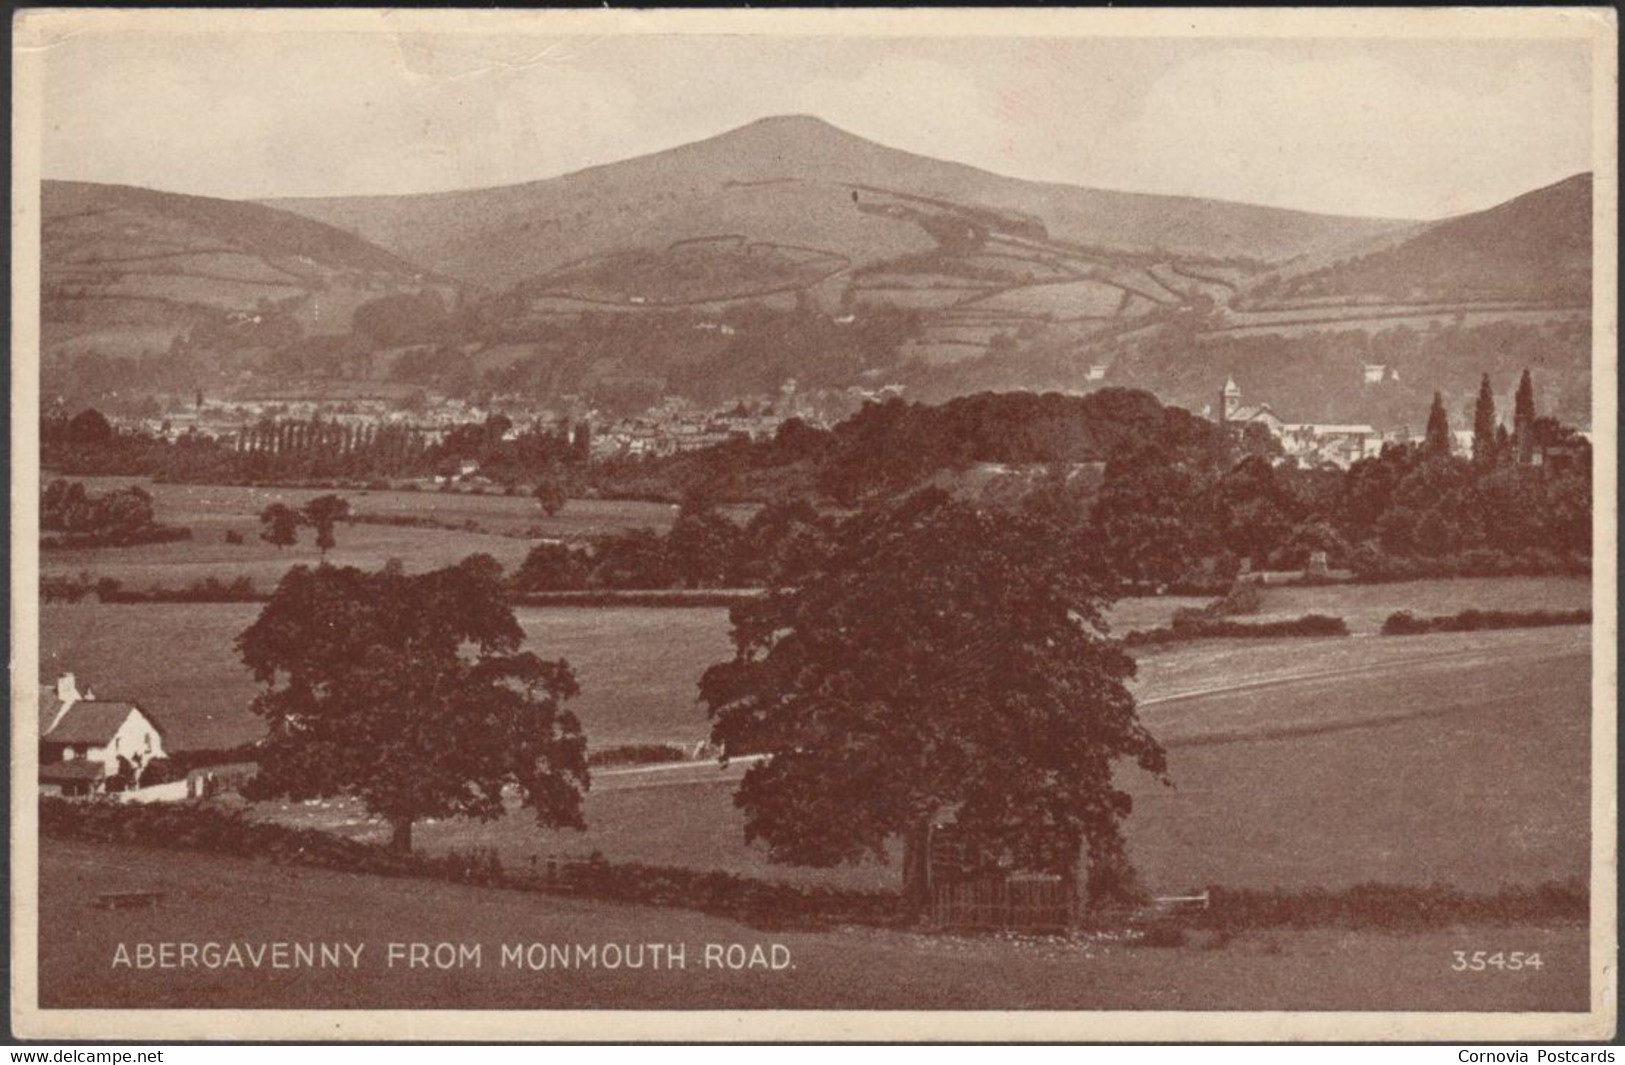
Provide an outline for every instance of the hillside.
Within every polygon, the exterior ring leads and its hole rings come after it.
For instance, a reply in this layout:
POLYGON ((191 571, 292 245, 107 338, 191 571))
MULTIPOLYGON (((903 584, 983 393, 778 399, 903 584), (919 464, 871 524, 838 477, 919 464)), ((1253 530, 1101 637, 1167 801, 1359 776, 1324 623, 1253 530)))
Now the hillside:
POLYGON ((785 308, 807 299, 833 313, 881 303, 923 312, 925 327, 902 355, 929 367, 951 364, 994 352, 997 340, 1024 328, 1055 327, 1076 338, 1115 329, 1200 299, 1219 301, 1268 263, 1381 235, 1404 223, 1328 216, 1193 198, 1144 195, 1023 181, 882 146, 805 115, 767 119, 688 145, 551 179, 513 186, 425 195, 273 200, 272 204, 346 229, 415 262, 483 288, 520 293, 539 327, 590 312, 638 313, 679 307, 710 314, 731 303, 754 300, 785 308))
POLYGON ((1328 262, 1293 264, 1259 285, 1254 294, 1284 300, 1304 300, 1343 297, 1384 297, 1397 301, 1519 301, 1573 305, 1589 302, 1591 285, 1592 175, 1586 172, 1520 196, 1484 211, 1449 218, 1419 228, 1396 242, 1375 241, 1353 246, 1328 262))
POLYGON ((44 348, 49 352, 123 354, 166 350, 175 337, 204 321, 239 316, 233 324, 250 327, 274 304, 308 335, 348 332, 353 306, 385 292, 421 288, 429 279, 422 270, 352 234, 317 221, 261 205, 112 185, 47 180, 42 186, 42 315, 44 348))
POLYGON ((670 150, 522 185, 428 195, 275 200, 273 204, 353 231, 382 246, 454 277, 502 288, 546 276, 571 261, 635 247, 662 249, 675 242, 736 234, 751 242, 809 248, 860 265, 934 248, 938 242, 907 212, 865 212, 865 205, 907 206, 918 213, 945 212, 1017 235, 1119 251, 1162 252, 1193 257, 1243 257, 1271 261, 1388 230, 1395 222, 1327 216, 1191 198, 1130 194, 1024 181, 888 148, 805 115, 771 118, 670 150))

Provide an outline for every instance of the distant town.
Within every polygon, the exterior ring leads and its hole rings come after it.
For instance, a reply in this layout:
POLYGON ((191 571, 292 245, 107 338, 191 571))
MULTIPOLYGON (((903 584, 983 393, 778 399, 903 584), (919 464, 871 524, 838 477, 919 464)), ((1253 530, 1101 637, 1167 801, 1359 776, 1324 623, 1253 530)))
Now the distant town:
MULTIPOLYGON (((787 421, 796 420, 811 428, 828 429, 865 405, 905 397, 905 386, 826 388, 802 392, 791 378, 773 395, 747 395, 710 407, 671 395, 638 414, 611 418, 575 395, 544 404, 518 395, 495 396, 483 403, 419 390, 404 398, 365 394, 339 399, 314 397, 289 390, 212 398, 199 391, 191 397, 172 396, 157 403, 162 413, 109 417, 113 426, 168 442, 205 438, 233 450, 250 450, 256 429, 279 423, 318 423, 362 433, 388 427, 411 432, 426 446, 438 445, 459 425, 482 424, 495 417, 507 419, 503 439, 511 441, 530 428, 555 429, 570 437, 583 424, 590 433, 590 457, 596 460, 655 458, 696 451, 740 440, 754 441, 772 438, 787 421)), ((1300 468, 1333 467, 1347 469, 1360 459, 1378 456, 1386 444, 1415 442, 1421 435, 1411 426, 1291 421, 1267 400, 1252 402, 1231 374, 1201 415, 1226 427, 1241 442, 1267 440, 1277 460, 1300 468)), ((1392 379, 1393 369, 1380 364, 1363 367, 1365 384, 1377 387, 1392 379)), ((1452 452, 1470 455, 1474 436, 1469 427, 1451 431, 1452 452)), ((1590 442, 1588 427, 1577 434, 1590 442)))

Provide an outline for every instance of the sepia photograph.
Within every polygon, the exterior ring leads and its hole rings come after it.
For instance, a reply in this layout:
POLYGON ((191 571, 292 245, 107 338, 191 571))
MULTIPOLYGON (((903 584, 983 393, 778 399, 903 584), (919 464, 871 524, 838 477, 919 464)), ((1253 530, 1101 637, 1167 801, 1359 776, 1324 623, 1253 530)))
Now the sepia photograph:
POLYGON ((1616 1005, 1617 24, 1612 9, 1251 11, 180 11, 26 10, 13 23, 11 1026, 23 1038, 242 1039, 1611 1039, 1616 1005))

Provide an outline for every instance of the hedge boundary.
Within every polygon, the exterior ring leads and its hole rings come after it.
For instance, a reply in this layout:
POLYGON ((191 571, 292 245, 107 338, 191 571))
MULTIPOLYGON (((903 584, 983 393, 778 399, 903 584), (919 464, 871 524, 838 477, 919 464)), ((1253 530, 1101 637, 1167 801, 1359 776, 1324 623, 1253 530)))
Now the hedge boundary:
MULTIPOLYGON (((40 798, 40 832, 43 837, 206 853, 382 876, 419 878, 626 903, 683 908, 734 919, 757 927, 821 929, 844 923, 899 928, 915 924, 894 892, 800 887, 722 872, 604 860, 597 854, 586 860, 533 860, 530 870, 507 870, 494 850, 453 851, 442 855, 405 854, 323 832, 260 821, 201 802, 135 805, 40 798)), ((1584 879, 1574 878, 1474 895, 1440 884, 1418 886, 1366 883, 1345 889, 1239 890, 1211 887, 1209 907, 1185 917, 1194 927, 1232 931, 1325 928, 1420 930, 1463 924, 1505 925, 1553 921, 1583 922, 1589 918, 1589 891, 1584 879)), ((1130 914, 1109 910, 1083 911, 1081 928, 1132 920, 1130 914)))
POLYGON ((1418 616, 1408 611, 1400 611, 1389 615, 1381 628, 1381 634, 1390 636, 1580 625, 1592 624, 1592 615, 1589 609, 1566 611, 1485 611, 1469 609, 1452 615, 1418 616))
POLYGON ((1200 618, 1177 615, 1170 626, 1131 631, 1122 638, 1124 647, 1158 646, 1172 643, 1211 638, 1316 638, 1349 636, 1350 631, 1344 618, 1315 614, 1307 614, 1295 618, 1269 622, 1241 622, 1220 618, 1200 618))

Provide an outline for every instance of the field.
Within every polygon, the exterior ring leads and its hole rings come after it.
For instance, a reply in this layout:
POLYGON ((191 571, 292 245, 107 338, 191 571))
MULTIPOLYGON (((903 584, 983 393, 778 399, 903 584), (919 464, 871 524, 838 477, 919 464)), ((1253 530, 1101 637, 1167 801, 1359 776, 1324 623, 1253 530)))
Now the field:
MULTIPOLYGON (((326 490, 163 484, 128 478, 82 478, 92 494, 137 482, 153 495, 156 521, 192 528, 194 539, 175 543, 49 552, 40 557, 43 575, 88 573, 93 577, 112 577, 128 587, 180 587, 210 576, 226 581, 245 575, 267 591, 291 565, 316 563, 319 554, 307 529, 300 544, 282 551, 259 539, 258 514, 273 501, 297 507, 326 490), (224 538, 228 530, 243 535, 244 544, 227 544, 224 538)), ((448 565, 476 552, 490 554, 510 570, 521 563, 532 545, 515 534, 533 530, 544 536, 570 538, 637 527, 666 528, 675 517, 669 504, 629 501, 571 500, 560 514, 548 518, 530 497, 436 492, 340 491, 359 515, 420 516, 455 525, 476 522, 483 530, 396 527, 361 523, 341 525, 337 531, 338 547, 328 556, 334 564, 375 568, 388 558, 400 558, 410 571, 448 565)))
POLYGON ((1101 939, 1073 942, 932 936, 890 931, 770 932, 695 913, 261 864, 256 862, 47 840, 41 846, 41 887, 40 1003, 44 1007, 163 1007, 624 1009, 831 1008, 1418 1010, 1581 1010, 1588 999, 1587 933, 1583 927, 1458 928, 1408 935, 1335 930, 1241 934, 1220 949, 1200 933, 1187 947, 1154 950, 1101 939), (118 944, 276 941, 346 943, 362 950, 356 968, 135 970, 111 965, 118 944), (531 970, 501 966, 502 944, 682 944, 682 968, 531 970), (446 970, 388 966, 388 944, 396 942, 478 944, 480 965, 446 970), (1513 974, 1451 974, 1452 951, 1481 949, 1493 945, 1542 953, 1544 969, 1513 974), (705 966, 706 944, 780 945, 789 965, 778 972, 705 966), (133 931, 127 914, 94 908, 94 894, 110 890, 162 890, 167 900, 133 931))
MULTIPOLYGON (((862 929, 768 933, 700 914, 118 848, 49 840, 42 846, 42 926, 58 930, 41 946, 42 982, 47 1005, 587 1006, 1334 1009, 1580 1009, 1586 992, 1586 930, 1570 925, 1394 934, 1340 930, 1244 932, 1225 945, 1197 932, 1185 946, 1159 951, 1101 939, 1016 941, 862 929), (365 942, 370 961, 361 969, 248 973, 109 969, 118 941, 365 942), (501 943, 686 943, 685 971, 517 971, 497 964, 501 943), (384 969, 386 944, 406 940, 482 944, 484 967, 445 972, 384 969), (1541 950, 1546 969, 1496 980, 1451 978, 1452 950, 1541 950), (705 943, 782 943, 795 967, 758 974, 701 968, 705 943), (93 893, 121 888, 168 891, 170 900, 133 934, 126 920, 91 907, 93 893)), ((1147 888, 1162 895, 1205 886, 1265 889, 1441 883, 1472 894, 1585 876, 1589 869, 1590 627, 1396 637, 1370 634, 1391 609, 1443 614, 1473 606, 1569 607, 1589 600, 1588 582, 1530 579, 1267 590, 1262 617, 1316 610, 1349 616, 1358 634, 1348 639, 1193 642, 1142 654, 1136 688, 1144 723, 1168 747, 1171 788, 1127 769, 1120 780, 1135 800, 1126 828, 1131 858, 1147 888)), ((414 840, 426 852, 492 847, 510 868, 551 856, 659 863, 814 885, 888 889, 900 876, 895 860, 821 870, 773 865, 745 839, 732 794, 744 766, 694 762, 597 770, 586 803, 587 832, 543 830, 517 808, 496 822, 420 822, 414 840)), ((69 667, 106 697, 133 696, 151 706, 178 746, 216 746, 252 737, 258 723, 244 711, 253 688, 229 651, 230 638, 256 614, 256 605, 118 607, 87 603, 42 608, 44 672, 69 667)), ((574 705, 594 743, 693 742, 707 726, 692 694, 699 670, 729 653, 725 610, 525 608, 518 612, 534 650, 571 659, 585 689, 574 705)), ((257 804, 251 815, 380 842, 387 832, 350 801, 257 804)), ((1115 632, 1158 623, 1190 599, 1128 600, 1113 611, 1115 632)))
MULTIPOLYGON (((106 696, 134 698, 158 712, 176 745, 183 748, 227 746, 256 738, 260 725, 245 709, 256 690, 231 649, 232 641, 259 613, 257 604, 152 604, 113 607, 86 602, 41 606, 41 663, 47 678, 71 670, 106 696)), ((694 688, 703 669, 731 654, 725 608, 521 608, 516 613, 529 637, 527 648, 549 658, 564 657, 576 668, 584 693, 573 705, 595 743, 658 742, 694 743, 706 729, 694 688)), ((1316 611, 1348 617, 1355 632, 1375 632, 1388 613, 1404 608, 1420 614, 1451 613, 1474 606, 1501 609, 1571 609, 1589 603, 1589 582, 1564 578, 1422 581, 1391 585, 1269 589, 1259 619, 1316 611)), ((1184 693, 1216 684, 1266 680, 1281 674, 1379 665, 1406 648, 1423 647, 1435 655, 1455 638, 1431 637, 1426 641, 1314 641, 1312 654, 1296 642, 1294 654, 1282 655, 1280 643, 1206 641, 1141 655, 1141 699, 1184 693)), ((1176 609, 1205 602, 1188 596, 1123 599, 1108 613, 1113 634, 1166 624, 1176 609)), ((1512 633, 1496 638, 1519 642, 1526 634, 1512 633)))
POLYGON ((1560 611, 1592 608, 1593 602, 1591 581, 1584 577, 1515 577, 1507 578, 1467 578, 1444 581, 1424 581, 1368 585, 1345 585, 1337 588, 1289 587, 1270 589, 1262 612, 1252 619, 1265 620, 1314 612, 1329 613, 1344 617, 1353 633, 1377 632, 1388 615, 1404 609, 1418 615, 1454 614, 1467 609, 1514 611, 1542 610, 1560 611))
MULTIPOLYGON (((1587 600, 1589 584, 1561 578, 1268 590, 1263 616, 1314 609, 1350 616, 1359 635, 1346 639, 1194 642, 1141 654, 1136 690, 1145 724, 1170 750, 1171 789, 1133 773, 1123 779, 1137 802, 1128 830, 1133 857, 1148 883, 1162 891, 1212 883, 1231 886, 1343 886, 1371 879, 1422 884, 1440 880, 1471 891, 1583 874, 1587 866, 1590 627, 1395 637, 1369 635, 1392 608, 1444 614, 1472 606, 1566 607, 1587 600)), ((105 697, 130 697, 151 708, 177 748, 224 746, 254 738, 260 725, 245 709, 255 690, 229 647, 259 609, 254 604, 106 606, 83 603, 42 608, 44 674, 67 668, 105 697)), ((894 883, 896 866, 871 865, 824 871, 777 867, 743 844, 741 815, 730 802, 739 770, 690 765, 598 772, 587 805, 588 833, 541 831, 519 814, 485 825, 452 822, 419 826, 419 844, 431 849, 490 846, 517 862, 552 853, 727 869, 772 878, 869 887, 894 883)), ((573 662, 584 692, 573 704, 593 744, 697 741, 708 728, 694 691, 700 671, 730 654, 725 610, 528 608, 518 611, 533 650, 573 662)), ((261 806, 259 814, 376 839, 384 833, 352 805, 261 806)), ((1117 632, 1160 622, 1187 599, 1127 601, 1115 613, 1117 632)))
MULTIPOLYGON (((41 668, 48 677, 70 670, 105 698, 132 698, 153 709, 178 748, 211 748, 253 741, 263 732, 262 724, 246 710, 257 688, 232 650, 232 640, 258 616, 259 604, 151 604, 119 606, 48 604, 41 607, 41 668)), ((525 608, 516 611, 529 637, 527 647, 549 658, 566 658, 576 670, 584 693, 569 705, 581 717, 593 742, 601 746, 636 741, 695 742, 706 730, 703 712, 696 706, 696 685, 702 668, 731 654, 725 609, 525 608)))
MULTIPOLYGON (((1130 769, 1121 780, 1137 802, 1127 827, 1132 857, 1148 885, 1162 893, 1211 884, 1235 887, 1345 887, 1362 882, 1447 883, 1468 891, 1493 891, 1504 883, 1535 883, 1584 874, 1588 866, 1589 630, 1583 629, 1382 639, 1388 658, 1339 668, 1321 648, 1352 641, 1318 641, 1294 655, 1299 667, 1256 648, 1206 648, 1193 660, 1170 660, 1144 683, 1142 719, 1170 750, 1170 789, 1130 769), (1245 678, 1212 691, 1214 667, 1245 678), (1189 685, 1190 675, 1206 678, 1209 691, 1189 685), (1245 672, 1271 656, 1270 669, 1245 672)), ((430 850, 493 847, 514 864, 553 854, 716 868, 773 879, 857 887, 895 886, 896 863, 813 870, 775 866, 743 843, 743 819, 730 800, 738 770, 697 765, 599 772, 586 804, 587 833, 540 830, 521 813, 487 824, 448 822, 419 826, 417 842, 430 850)), ((380 841, 388 834, 349 803, 264 805, 260 815, 380 841)))

